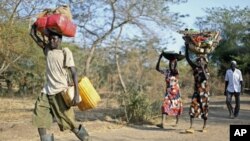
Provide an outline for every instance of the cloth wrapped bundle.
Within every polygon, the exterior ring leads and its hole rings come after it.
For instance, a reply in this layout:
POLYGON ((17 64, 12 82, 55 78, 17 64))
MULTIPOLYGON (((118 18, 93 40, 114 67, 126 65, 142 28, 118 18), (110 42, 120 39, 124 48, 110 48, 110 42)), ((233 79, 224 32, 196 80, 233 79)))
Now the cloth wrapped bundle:
POLYGON ((65 36, 70 37, 74 37, 76 32, 76 25, 65 16, 60 14, 54 14, 49 16, 48 15, 46 27, 47 28, 52 31, 62 35, 65 36))
POLYGON ((218 45, 221 38, 220 37, 220 32, 213 31, 201 32, 199 34, 199 32, 184 30, 186 31, 179 31, 179 33, 184 34, 183 39, 184 39, 187 44, 188 42, 191 51, 197 54, 207 54, 212 52, 218 45))
POLYGON ((42 12, 37 15, 37 18, 39 18, 54 14, 61 14, 65 16, 70 20, 72 20, 72 16, 71 12, 70 7, 66 5, 61 5, 63 6, 60 6, 54 9, 47 8, 42 11, 42 12))
POLYGON ((63 5, 58 7, 52 12, 55 14, 61 14, 65 16, 71 21, 72 20, 72 16, 69 6, 65 5, 63 5))
POLYGON ((36 27, 37 25, 37 29, 42 35, 46 35, 46 30, 48 29, 52 31, 62 35, 62 36, 73 37, 75 36, 77 26, 72 22, 72 16, 70 10, 68 6, 61 6, 53 10, 49 9, 45 9, 42 13, 38 14, 37 19, 35 22, 36 27))
POLYGON ((47 18, 47 16, 43 16, 45 17, 41 17, 36 20, 34 24, 37 26, 37 30, 41 33, 43 34, 41 35, 47 34, 44 32, 46 32, 47 18))

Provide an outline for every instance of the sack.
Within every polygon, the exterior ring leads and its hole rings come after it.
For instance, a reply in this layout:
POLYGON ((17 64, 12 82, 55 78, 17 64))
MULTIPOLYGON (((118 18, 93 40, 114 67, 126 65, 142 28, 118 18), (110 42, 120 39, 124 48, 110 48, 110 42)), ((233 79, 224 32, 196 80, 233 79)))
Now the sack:
POLYGON ((44 9, 43 12, 42 12, 37 15, 37 19, 34 24, 37 26, 37 30, 43 34, 43 36, 46 32, 46 28, 50 29, 52 31, 67 37, 74 37, 75 35, 77 26, 72 22, 72 14, 71 14, 69 6, 65 5, 64 5, 52 10, 54 9, 44 9))
POLYGON ((49 8, 45 8, 47 9, 44 9, 41 13, 37 14, 37 18, 40 18, 53 14, 53 10, 49 8))
POLYGON ((61 14, 65 16, 70 20, 72 20, 72 16, 70 8, 68 5, 63 5, 61 6, 60 6, 54 9, 47 8, 42 11, 41 13, 37 14, 37 16, 35 17, 39 18, 50 15, 55 14, 61 14))
MULTIPOLYGON (((72 103, 74 96, 74 86, 72 86, 68 88, 62 95, 66 105, 69 107, 73 106, 72 105, 72 103)), ((82 101, 82 99, 80 95, 79 96, 79 101, 82 101)))
POLYGON ((48 15, 46 27, 47 28, 53 31, 54 32, 55 32, 64 36, 70 37, 74 37, 76 32, 76 25, 70 20, 65 16, 60 14, 54 14, 49 16, 48 15))
POLYGON ((69 7, 70 6, 65 5, 61 5, 63 6, 60 6, 53 11, 54 14, 61 14, 65 16, 70 20, 72 20, 72 16, 71 11, 69 7))
POLYGON ((38 18, 34 24, 37 26, 37 30, 43 34, 44 34, 46 28, 47 22, 47 16, 42 17, 38 18))

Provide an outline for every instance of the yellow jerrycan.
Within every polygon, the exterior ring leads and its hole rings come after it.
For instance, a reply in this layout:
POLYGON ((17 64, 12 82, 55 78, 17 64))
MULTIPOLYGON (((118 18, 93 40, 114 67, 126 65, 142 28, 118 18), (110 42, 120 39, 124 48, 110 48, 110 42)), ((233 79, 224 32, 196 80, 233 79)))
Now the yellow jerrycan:
POLYGON ((96 107, 99 101, 100 103, 101 99, 99 95, 88 78, 86 77, 82 77, 84 78, 81 78, 78 84, 79 94, 82 100, 78 105, 78 108, 82 111, 89 109, 92 109, 96 107))

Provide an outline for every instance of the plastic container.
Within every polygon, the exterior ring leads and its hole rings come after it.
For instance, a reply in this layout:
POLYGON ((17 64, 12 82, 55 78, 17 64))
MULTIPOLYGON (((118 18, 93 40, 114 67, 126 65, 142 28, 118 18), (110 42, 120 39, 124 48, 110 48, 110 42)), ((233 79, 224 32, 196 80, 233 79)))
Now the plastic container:
POLYGON ((64 36, 70 37, 74 37, 76 32, 76 28, 77 26, 69 19, 65 16, 60 14, 54 14, 49 16, 48 15, 46 27, 47 28, 55 32, 64 36))
POLYGON ((79 94, 81 97, 82 101, 78 104, 78 108, 83 111, 83 110, 92 109, 96 107, 99 101, 100 103, 101 99, 99 95, 88 78, 86 77, 84 77, 79 81, 78 86, 79 90, 79 94))
MULTIPOLYGON (((65 104, 69 107, 71 107, 72 101, 74 97, 74 86, 72 86, 68 88, 64 94, 63 92, 63 98, 65 102, 65 104)), ((80 94, 79 96, 79 100, 82 101, 80 94)))

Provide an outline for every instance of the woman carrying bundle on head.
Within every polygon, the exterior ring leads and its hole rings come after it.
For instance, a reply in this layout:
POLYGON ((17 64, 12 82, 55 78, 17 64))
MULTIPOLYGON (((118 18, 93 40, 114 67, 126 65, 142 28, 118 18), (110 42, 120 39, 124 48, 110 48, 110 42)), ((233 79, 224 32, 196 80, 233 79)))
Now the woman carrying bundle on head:
POLYGON ((162 52, 159 57, 156 67, 156 70, 165 76, 166 90, 164 96, 164 98, 161 109, 162 109, 162 119, 161 124, 157 125, 157 126, 161 128, 165 128, 165 119, 167 115, 170 116, 175 116, 176 118, 176 122, 174 126, 178 126, 179 116, 182 114, 183 108, 181 97, 179 84, 178 83, 178 79, 179 73, 177 69, 177 60, 178 62, 176 55, 181 55, 179 54, 175 54, 173 53, 167 54, 164 52, 162 52), (160 69, 160 62, 163 55, 169 60, 169 68, 165 69, 160 69))

